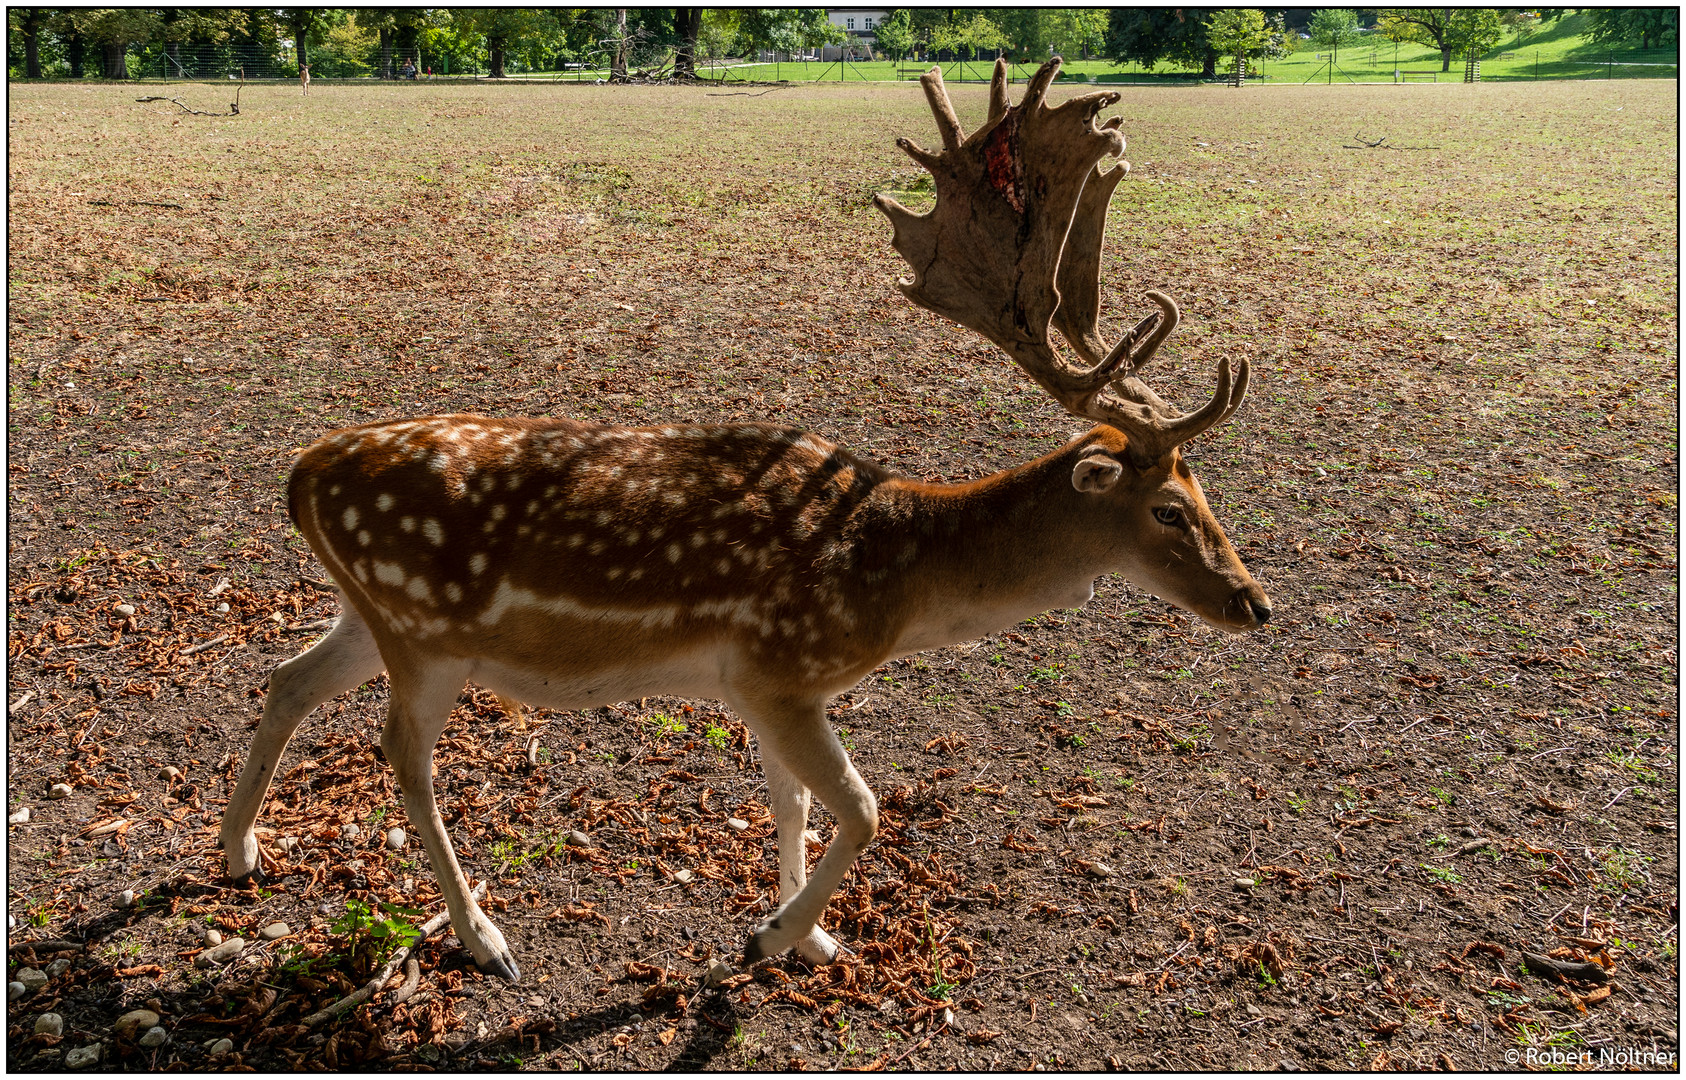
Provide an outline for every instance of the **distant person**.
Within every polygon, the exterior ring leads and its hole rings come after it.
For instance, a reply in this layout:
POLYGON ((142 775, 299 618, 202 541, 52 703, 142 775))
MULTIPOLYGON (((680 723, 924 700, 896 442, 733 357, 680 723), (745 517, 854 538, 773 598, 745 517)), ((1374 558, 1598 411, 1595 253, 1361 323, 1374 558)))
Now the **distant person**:
POLYGON ((434 76, 433 75, 430 65, 426 70, 426 77, 430 79, 434 76))
POLYGON ((402 70, 402 77, 408 80, 413 80, 416 76, 416 67, 411 61, 407 60, 402 70))
POLYGON ((299 77, 301 86, 301 94, 307 97, 309 88, 310 78, 309 69, 307 65, 301 65, 299 77))

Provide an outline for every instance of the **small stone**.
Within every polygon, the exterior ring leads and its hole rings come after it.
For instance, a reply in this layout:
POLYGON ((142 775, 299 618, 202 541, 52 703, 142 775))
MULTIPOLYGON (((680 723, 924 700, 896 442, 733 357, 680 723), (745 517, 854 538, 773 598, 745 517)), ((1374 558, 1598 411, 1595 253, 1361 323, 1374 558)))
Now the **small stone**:
POLYGON ((277 842, 279 847, 284 851, 290 853, 294 852, 300 844, 298 838, 291 836, 282 836, 277 842))
POLYGON ((43 988, 51 981, 45 972, 35 968, 25 967, 20 969, 15 973, 16 981, 25 987, 26 992, 33 992, 43 988))
POLYGON ((578 830, 571 830, 564 839, 565 846, 591 848, 595 846, 594 842, 588 834, 578 830))
POLYGON ((791 1042, 787 1048, 789 1053, 793 1056, 800 1057, 806 1052, 802 1044, 795 1042, 791 1042))
POLYGON ((236 937, 201 952, 195 959, 195 965, 204 968, 214 967, 230 962, 242 953, 246 944, 242 938, 236 937))
POLYGON ((8 1001, 15 1001, 22 997, 28 993, 28 989, 22 981, 12 981, 8 983, 8 1001))
POLYGON ((91 1045, 73 1049, 66 1053, 64 1060, 64 1064, 67 1069, 80 1069, 89 1067, 98 1063, 101 1057, 101 1045, 96 1043, 91 1045))
POLYGON ((218 613, 224 614, 228 613, 231 609, 229 604, 226 602, 220 602, 215 609, 218 613))
POLYGON ((1256 880, 1252 878, 1235 878, 1233 884, 1236 889, 1246 890, 1254 888, 1257 884, 1256 880))
POLYGON ((269 617, 270 621, 280 624, 285 623, 285 617, 281 611, 274 611, 269 617))
POLYGON ((23 806, 8 816, 8 824, 17 825, 30 822, 31 811, 28 806, 23 806))
POLYGON ((408 837, 403 829, 395 827, 389 830, 386 835, 385 844, 388 849, 394 851, 401 851, 405 846, 408 837))
POLYGON ((729 978, 734 974, 733 968, 721 960, 715 959, 709 967, 706 978, 707 985, 715 986, 729 978))
POLYGON ((1085 872, 1088 876, 1099 879, 1109 878, 1117 875, 1116 871, 1108 865, 1099 862, 1095 862, 1089 866, 1085 872))
POLYGON ((213 1057, 223 1055, 232 1052, 234 1048, 234 1044, 232 1040, 228 1038, 222 1038, 213 1043, 210 1048, 210 1053, 213 1057))
POLYGON ((749 821, 740 818, 732 817, 727 820, 727 825, 731 828, 737 831, 743 831, 749 829, 749 821))
POLYGON ((116 1035, 121 1038, 133 1038, 136 1033, 158 1026, 161 1018, 157 1012, 145 1008, 129 1011, 117 1019, 113 1029, 116 1035))
POLYGON ((163 1045, 168 1039, 168 1032, 161 1026, 152 1026, 138 1039, 138 1046, 149 1048, 153 1048, 163 1045))
POLYGON ((688 869, 680 869, 673 872, 672 876, 675 881, 682 883, 687 883, 694 879, 694 873, 688 869))
POLYGON ((157 773, 158 779, 173 783, 181 778, 183 774, 180 770, 173 766, 166 766, 157 773))
POLYGON ((126 619, 135 615, 136 611, 134 606, 126 603, 116 605, 113 612, 120 617, 126 619))
POLYGON ((50 789, 48 795, 50 799, 61 799, 69 797, 73 792, 72 788, 69 784, 63 783, 56 783, 50 789))
POLYGON ((284 922, 276 922, 265 926, 259 930, 258 935, 259 939, 266 942, 273 941, 289 936, 291 932, 290 927, 284 922))
POLYGON ((361 828, 356 823, 350 823, 341 827, 339 836, 343 839, 354 840, 360 837, 362 832, 361 828))
POLYGON ((942 1014, 941 1021, 945 1026, 952 1026, 956 1020, 952 1009, 945 1009, 942 1014))
POLYGON ((134 890, 123 890, 118 895, 116 901, 119 908, 129 908, 134 906, 136 899, 136 895, 134 890))
POLYGON ((1264 1015, 1262 1010, 1256 1004, 1246 1004, 1245 1009, 1246 1013, 1251 1017, 1260 1017, 1264 1015))
POLYGON ((50 979, 55 978, 61 975, 71 967, 71 960, 62 958, 53 961, 46 967, 45 972, 50 979))
POLYGON ((51 1012, 41 1014, 36 1020, 33 1029, 34 1033, 38 1035, 46 1035, 56 1038, 62 1035, 64 1027, 63 1017, 59 1014, 51 1012))
POLYGON ((220 932, 213 928, 205 930, 203 937, 204 944, 211 947, 220 946, 223 942, 223 938, 220 932))

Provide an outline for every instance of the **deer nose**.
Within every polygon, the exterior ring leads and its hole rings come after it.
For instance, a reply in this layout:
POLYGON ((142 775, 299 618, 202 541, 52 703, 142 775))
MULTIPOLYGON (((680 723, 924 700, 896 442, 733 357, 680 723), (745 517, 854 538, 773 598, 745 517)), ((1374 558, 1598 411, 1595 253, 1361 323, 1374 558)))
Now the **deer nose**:
POLYGON ((1239 592, 1236 599, 1240 601, 1237 606, 1249 612, 1255 621, 1255 627, 1264 625, 1273 613, 1269 598, 1257 584, 1250 584, 1239 592))

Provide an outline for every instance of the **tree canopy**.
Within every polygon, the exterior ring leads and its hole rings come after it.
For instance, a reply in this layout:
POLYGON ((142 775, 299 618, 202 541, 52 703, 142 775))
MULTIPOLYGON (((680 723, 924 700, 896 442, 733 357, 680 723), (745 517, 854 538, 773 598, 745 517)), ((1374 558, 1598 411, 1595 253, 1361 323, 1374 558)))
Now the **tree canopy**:
POLYGON ((1118 63, 1136 62, 1148 67, 1162 60, 1200 68, 1204 77, 1214 78, 1218 53, 1209 40, 1206 28, 1206 19, 1218 9, 1200 8, 1115 8, 1110 11, 1105 41, 1106 56, 1118 63))
POLYGON ((1377 28, 1391 40, 1411 42, 1431 46, 1442 51, 1443 71, 1449 70, 1453 55, 1483 54, 1493 48, 1503 36, 1504 23, 1501 10, 1486 8, 1423 8, 1419 9, 1379 9, 1377 28))

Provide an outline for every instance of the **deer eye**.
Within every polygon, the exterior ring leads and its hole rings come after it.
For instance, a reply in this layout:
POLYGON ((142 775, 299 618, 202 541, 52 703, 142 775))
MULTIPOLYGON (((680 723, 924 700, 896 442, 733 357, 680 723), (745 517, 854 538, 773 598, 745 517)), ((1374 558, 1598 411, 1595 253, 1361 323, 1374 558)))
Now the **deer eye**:
POLYGON ((1153 509, 1153 515, 1158 522, 1167 526, 1179 526, 1182 521, 1182 514, 1178 509, 1171 507, 1159 507, 1153 509))

